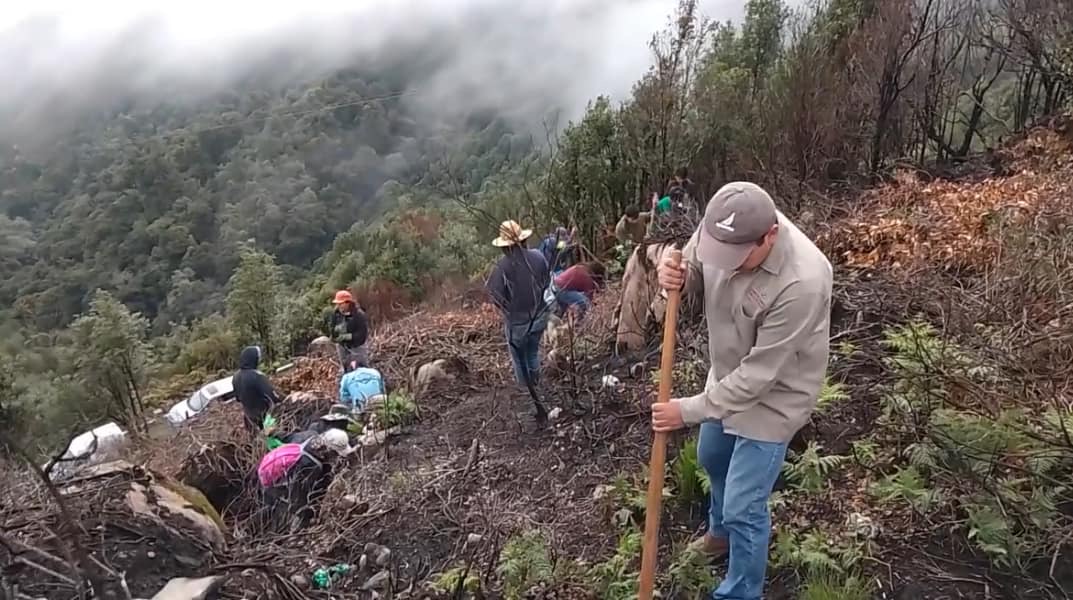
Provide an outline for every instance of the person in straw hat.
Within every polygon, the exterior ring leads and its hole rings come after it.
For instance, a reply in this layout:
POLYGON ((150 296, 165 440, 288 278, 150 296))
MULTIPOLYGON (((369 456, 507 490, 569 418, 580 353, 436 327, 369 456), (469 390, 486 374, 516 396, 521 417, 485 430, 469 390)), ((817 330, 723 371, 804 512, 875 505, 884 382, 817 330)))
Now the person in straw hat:
POLYGON ((547 323, 550 307, 545 298, 545 292, 550 284, 550 268, 541 252, 527 247, 527 241, 532 234, 532 229, 523 229, 516 221, 510 220, 501 224, 498 236, 492 241, 492 245, 501 248, 503 253, 486 283, 486 288, 493 303, 503 314, 509 350, 517 382, 526 387, 537 385, 540 373, 539 348, 547 323))

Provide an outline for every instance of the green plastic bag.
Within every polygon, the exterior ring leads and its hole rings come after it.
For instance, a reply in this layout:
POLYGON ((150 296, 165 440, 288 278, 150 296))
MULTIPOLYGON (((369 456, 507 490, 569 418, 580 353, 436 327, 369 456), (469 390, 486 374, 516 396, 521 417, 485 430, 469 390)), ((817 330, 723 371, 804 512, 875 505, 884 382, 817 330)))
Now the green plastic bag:
MULTIPOLYGON (((268 450, 273 450, 284 444, 283 442, 274 435, 266 435, 266 445, 268 450)), ((266 414, 262 424, 263 430, 267 431, 273 428, 277 423, 276 419, 271 414, 266 414)))
POLYGON ((350 571, 351 565, 343 563, 339 563, 328 568, 320 568, 314 571, 312 575, 312 580, 313 586, 317 589, 326 589, 330 587, 333 581, 346 574, 350 571))

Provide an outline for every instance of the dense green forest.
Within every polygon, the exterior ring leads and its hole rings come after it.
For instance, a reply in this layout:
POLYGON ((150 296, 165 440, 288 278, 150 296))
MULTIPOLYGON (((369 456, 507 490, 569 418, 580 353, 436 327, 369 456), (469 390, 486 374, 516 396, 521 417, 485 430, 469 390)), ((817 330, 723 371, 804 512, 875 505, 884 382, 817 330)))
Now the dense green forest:
POLYGON ((407 109, 407 82, 354 71, 280 90, 240 89, 198 106, 158 106, 88 120, 85 126, 33 155, 24 155, 16 145, 3 148, 0 208, 5 239, 0 265, 3 270, 0 298, 24 324, 43 331, 63 327, 82 311, 93 289, 108 289, 126 305, 152 319, 155 333, 164 333, 173 325, 222 309, 222 289, 238 262, 239 245, 248 240, 297 272, 308 269, 340 233, 396 204, 406 186, 427 183, 431 165, 456 152, 469 156, 463 180, 476 183, 491 175, 495 161, 530 150, 530 138, 513 134, 495 115, 474 115, 455 130, 436 130, 419 124, 407 109))
POLYGON ((0 295, 3 362, 0 368, 0 426, 28 439, 43 432, 23 424, 48 422, 52 432, 109 417, 136 425, 141 404, 171 376, 187 387, 231 366, 240 344, 259 341, 281 360, 311 339, 332 290, 350 285, 378 317, 399 305, 420 301, 446 280, 470 278, 487 267, 496 222, 509 215, 545 228, 555 223, 576 223, 594 252, 606 250, 606 230, 623 209, 664 184, 676 168, 687 165, 702 195, 731 179, 750 178, 768 185, 788 209, 801 209, 818 190, 864 184, 887 176, 900 164, 955 164, 1067 105, 1073 85, 1073 15, 1068 3, 1002 0, 985 5, 967 0, 826 0, 792 12, 779 0, 748 0, 743 23, 716 23, 698 16, 694 2, 686 0, 650 42, 653 63, 624 102, 595 98, 581 120, 533 136, 487 110, 450 124, 431 125, 413 112, 407 97, 428 66, 408 70, 402 57, 380 71, 344 70, 322 78, 273 86, 252 78, 226 93, 195 102, 123 103, 44 145, 0 144, 0 295))

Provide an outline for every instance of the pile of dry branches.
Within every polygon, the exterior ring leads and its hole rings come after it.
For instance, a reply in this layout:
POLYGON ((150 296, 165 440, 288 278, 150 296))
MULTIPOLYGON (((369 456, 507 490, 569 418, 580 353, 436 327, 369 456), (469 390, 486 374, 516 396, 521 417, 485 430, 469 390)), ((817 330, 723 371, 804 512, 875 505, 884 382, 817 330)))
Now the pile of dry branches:
POLYGON ((504 382, 509 370, 509 361, 501 326, 501 318, 494 308, 485 303, 474 308, 462 311, 432 313, 422 311, 386 325, 375 332, 372 339, 372 362, 391 381, 408 389, 414 373, 420 366, 438 359, 456 359, 461 361, 471 376, 471 381, 478 381, 488 384, 504 382))

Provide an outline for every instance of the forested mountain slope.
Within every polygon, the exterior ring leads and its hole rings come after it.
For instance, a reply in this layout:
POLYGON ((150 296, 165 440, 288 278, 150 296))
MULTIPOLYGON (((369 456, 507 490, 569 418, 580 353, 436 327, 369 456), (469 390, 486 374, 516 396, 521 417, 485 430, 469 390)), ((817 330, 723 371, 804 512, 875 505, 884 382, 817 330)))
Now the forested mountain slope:
POLYGON ((505 121, 486 111, 449 127, 436 125, 415 113, 412 86, 421 69, 406 72, 345 70, 324 78, 276 88, 252 80, 237 90, 193 104, 138 106, 85 120, 76 131, 30 153, 11 143, 0 148, 0 227, 6 239, 0 247, 0 303, 11 306, 27 324, 46 330, 61 327, 83 310, 90 291, 107 288, 129 307, 155 320, 156 329, 222 309, 222 288, 236 266, 240 243, 252 239, 254 247, 275 255, 281 264, 305 270, 329 247, 334 237, 360 220, 373 218, 396 199, 401 187, 429 182, 429 165, 465 155, 465 182, 478 184, 508 155, 525 155, 531 148, 530 136, 515 135, 505 121))

